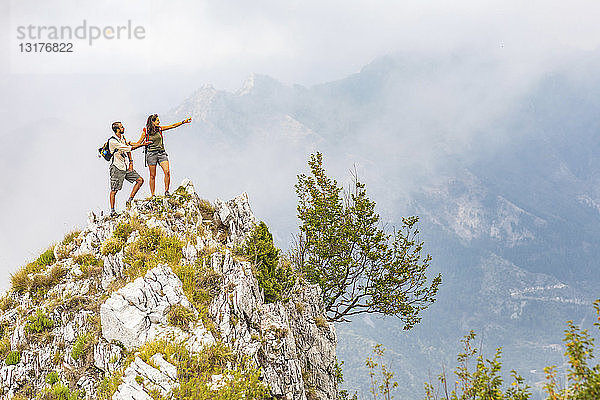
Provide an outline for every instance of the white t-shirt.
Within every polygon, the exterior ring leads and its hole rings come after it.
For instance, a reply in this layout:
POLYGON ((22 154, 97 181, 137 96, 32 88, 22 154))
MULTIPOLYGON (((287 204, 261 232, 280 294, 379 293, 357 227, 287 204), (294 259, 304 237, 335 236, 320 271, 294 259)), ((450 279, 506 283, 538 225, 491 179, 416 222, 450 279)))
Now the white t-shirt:
POLYGON ((112 163, 119 169, 123 171, 127 170, 129 160, 127 154, 129 152, 132 150, 132 147, 127 145, 124 135, 121 135, 121 140, 114 134, 111 136, 117 140, 109 140, 109 149, 111 153, 114 153, 112 163))

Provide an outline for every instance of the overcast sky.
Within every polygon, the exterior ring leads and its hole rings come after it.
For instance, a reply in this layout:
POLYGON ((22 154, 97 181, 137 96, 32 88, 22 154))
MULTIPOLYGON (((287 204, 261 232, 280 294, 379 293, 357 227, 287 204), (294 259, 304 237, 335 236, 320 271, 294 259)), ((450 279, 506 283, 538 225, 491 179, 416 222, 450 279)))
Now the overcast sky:
POLYGON ((126 121, 133 130, 143 124, 145 115, 151 112, 163 113, 175 107, 200 86, 209 83, 219 89, 235 91, 251 73, 267 74, 285 83, 311 85, 341 79, 356 72, 377 57, 390 53, 404 52, 434 57, 446 57, 456 52, 486 53, 495 64, 490 69, 505 70, 518 77, 507 90, 517 90, 538 76, 569 64, 569 60, 595 55, 600 41, 599 1, 451 1, 312 1, 199 1, 195 0, 103 1, 60 0, 56 1, 11 0, 0 3, 1 42, 0 87, 0 116, 4 122, 2 133, 3 152, 0 203, 0 290, 8 287, 9 274, 34 257, 48 244, 61 238, 67 230, 85 225, 85 210, 106 208, 104 167, 90 170, 82 161, 94 156, 94 151, 115 118, 126 121), (144 38, 96 39, 90 44, 90 31, 86 30, 86 39, 60 40, 73 43, 73 53, 22 53, 22 44, 38 42, 38 38, 20 39, 18 30, 41 27, 44 35, 53 27, 67 27, 74 30, 85 22, 87 29, 93 26, 113 32, 120 26, 142 27, 144 38), (35 160, 24 165, 20 160, 32 152, 35 160))

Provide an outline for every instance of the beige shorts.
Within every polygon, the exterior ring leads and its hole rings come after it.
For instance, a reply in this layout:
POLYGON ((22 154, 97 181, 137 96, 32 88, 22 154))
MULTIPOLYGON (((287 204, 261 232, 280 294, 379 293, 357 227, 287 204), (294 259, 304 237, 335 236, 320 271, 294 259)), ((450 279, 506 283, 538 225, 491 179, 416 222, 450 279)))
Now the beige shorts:
POLYGON ((121 189, 124 181, 126 178, 130 183, 135 183, 140 176, 135 170, 128 170, 124 171, 119 169, 114 164, 110 164, 110 177, 111 191, 117 191, 121 189))

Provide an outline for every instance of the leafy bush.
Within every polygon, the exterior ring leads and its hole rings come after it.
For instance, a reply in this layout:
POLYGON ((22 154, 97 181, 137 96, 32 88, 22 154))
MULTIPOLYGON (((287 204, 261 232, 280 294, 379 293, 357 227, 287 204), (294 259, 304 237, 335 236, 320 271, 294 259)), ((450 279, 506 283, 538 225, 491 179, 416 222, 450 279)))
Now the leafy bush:
POLYGON ((47 330, 51 330, 54 326, 54 321, 49 318, 45 313, 45 312, 40 309, 39 308, 36 312, 35 316, 29 316, 28 321, 25 326, 25 331, 30 334, 35 333, 40 333, 47 330))
POLYGON ((248 257, 252 263, 255 269, 255 274, 260 287, 264 290, 265 300, 268 303, 282 300, 287 293, 295 283, 295 276, 290 264, 287 260, 280 260, 279 254, 280 250, 275 247, 273 242, 273 238, 265 223, 261 222, 250 235, 240 250, 240 253, 248 257))
POLYGON ((21 358, 21 352, 19 351, 10 351, 7 356, 5 360, 5 364, 8 366, 9 365, 15 365, 19 363, 21 358))
MULTIPOLYGON (((571 321, 567 321, 568 328, 565 331, 565 338, 563 339, 566 348, 565 355, 567 357, 569 367, 567 373, 567 378, 566 387, 562 388, 558 383, 556 366, 548 367, 544 369, 547 382, 543 389, 548 393, 550 400, 585 400, 600 399, 600 364, 589 366, 594 357, 593 351, 594 349, 594 340, 586 330, 582 330, 571 321)), ((599 321, 593 324, 600 329, 600 298, 592 303, 599 321)))

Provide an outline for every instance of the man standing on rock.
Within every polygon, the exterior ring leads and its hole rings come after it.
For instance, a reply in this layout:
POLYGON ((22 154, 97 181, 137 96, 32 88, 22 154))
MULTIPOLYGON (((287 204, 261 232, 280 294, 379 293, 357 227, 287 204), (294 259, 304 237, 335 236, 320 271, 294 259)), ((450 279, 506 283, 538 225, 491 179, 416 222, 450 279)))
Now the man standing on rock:
POLYGON ((132 150, 149 144, 152 142, 134 143, 128 143, 124 136, 124 128, 122 123, 118 121, 112 123, 112 129, 114 134, 109 140, 109 150, 113 155, 109 170, 111 190, 109 195, 111 210, 110 216, 116 216, 115 203, 116 192, 121 189, 125 179, 134 184, 132 191, 126 205, 129 206, 135 195, 144 182, 143 178, 133 169, 133 159, 131 153, 132 150), (130 163, 126 163, 126 155, 130 163))

